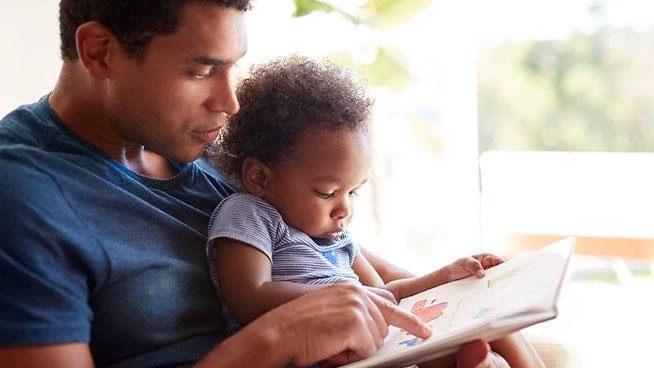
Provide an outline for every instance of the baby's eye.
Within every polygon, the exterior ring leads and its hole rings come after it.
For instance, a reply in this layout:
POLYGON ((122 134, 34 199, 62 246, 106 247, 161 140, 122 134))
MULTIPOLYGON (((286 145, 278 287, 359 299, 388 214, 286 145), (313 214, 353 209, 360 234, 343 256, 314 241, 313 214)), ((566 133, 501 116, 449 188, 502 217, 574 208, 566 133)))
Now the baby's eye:
POLYGON ((320 197, 326 199, 330 198, 334 196, 334 192, 323 192, 316 190, 316 194, 320 197))
POLYGON ((356 190, 352 190, 354 191, 351 191, 348 193, 350 197, 358 197, 359 195, 359 194, 356 190))

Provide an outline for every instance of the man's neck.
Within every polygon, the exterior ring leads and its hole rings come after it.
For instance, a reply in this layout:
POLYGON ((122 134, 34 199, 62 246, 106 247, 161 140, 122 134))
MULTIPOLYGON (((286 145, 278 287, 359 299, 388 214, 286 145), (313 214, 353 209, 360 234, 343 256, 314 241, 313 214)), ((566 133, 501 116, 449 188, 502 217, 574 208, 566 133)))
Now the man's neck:
POLYGON ((171 168, 167 160, 162 156, 153 152, 145 150, 142 145, 134 149, 126 149, 122 162, 118 161, 121 164, 131 170, 140 174, 157 179, 166 179, 171 177, 175 174, 171 168))
POLYGON ((50 106, 66 125, 83 139, 105 153, 112 159, 129 169, 142 175, 159 179, 171 178, 174 174, 165 158, 153 152, 145 150, 142 145, 126 141, 112 130, 109 118, 105 111, 100 99, 102 91, 94 90, 95 86, 92 80, 85 78, 83 73, 75 70, 79 65, 70 65, 65 64, 56 85, 49 98, 50 106))

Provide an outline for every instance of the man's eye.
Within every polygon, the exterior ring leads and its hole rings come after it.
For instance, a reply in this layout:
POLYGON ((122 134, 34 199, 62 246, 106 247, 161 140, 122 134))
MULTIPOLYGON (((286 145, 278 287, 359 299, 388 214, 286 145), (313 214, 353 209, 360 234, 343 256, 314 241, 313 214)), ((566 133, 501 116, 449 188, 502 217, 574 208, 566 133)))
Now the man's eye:
POLYGON ((203 71, 201 72, 195 71, 191 72, 191 76, 196 79, 200 80, 209 77, 214 74, 214 69, 212 68, 207 71, 203 71))

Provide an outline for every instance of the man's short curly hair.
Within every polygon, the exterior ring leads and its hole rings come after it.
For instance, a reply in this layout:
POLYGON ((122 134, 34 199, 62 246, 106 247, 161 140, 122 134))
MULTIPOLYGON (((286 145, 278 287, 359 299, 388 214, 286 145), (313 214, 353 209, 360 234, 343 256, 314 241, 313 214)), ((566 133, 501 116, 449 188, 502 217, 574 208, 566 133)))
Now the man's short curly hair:
POLYGON ((327 61, 316 61, 302 56, 292 56, 253 66, 248 77, 240 82, 235 93, 241 104, 241 110, 231 117, 223 128, 218 142, 209 147, 209 159, 212 164, 220 169, 226 177, 237 184, 241 184, 241 173, 244 160, 253 156, 269 166, 289 158, 301 134, 310 128, 316 127, 337 130, 345 129, 367 131, 373 102, 366 94, 365 88, 358 77, 350 71, 327 61))
POLYGON ((114 33, 128 56, 140 59, 144 57, 147 46, 154 36, 175 33, 181 24, 183 7, 189 3, 204 3, 233 8, 244 11, 250 9, 250 0, 150 0, 146 1, 140 0, 60 0, 59 13, 61 47, 61 56, 64 61, 77 59, 76 42, 75 36, 77 28, 84 23, 91 21, 96 21, 104 25, 114 33))

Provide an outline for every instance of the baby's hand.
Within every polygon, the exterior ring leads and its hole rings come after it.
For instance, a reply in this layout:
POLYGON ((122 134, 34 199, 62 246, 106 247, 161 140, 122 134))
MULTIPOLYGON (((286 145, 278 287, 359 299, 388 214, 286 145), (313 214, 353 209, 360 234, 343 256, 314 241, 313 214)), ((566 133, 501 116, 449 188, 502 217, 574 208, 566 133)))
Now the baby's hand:
POLYGON ((504 262, 503 258, 487 253, 483 253, 468 257, 460 258, 447 267, 449 268, 449 281, 454 281, 473 275, 478 278, 482 278, 486 275, 484 270, 504 262))

